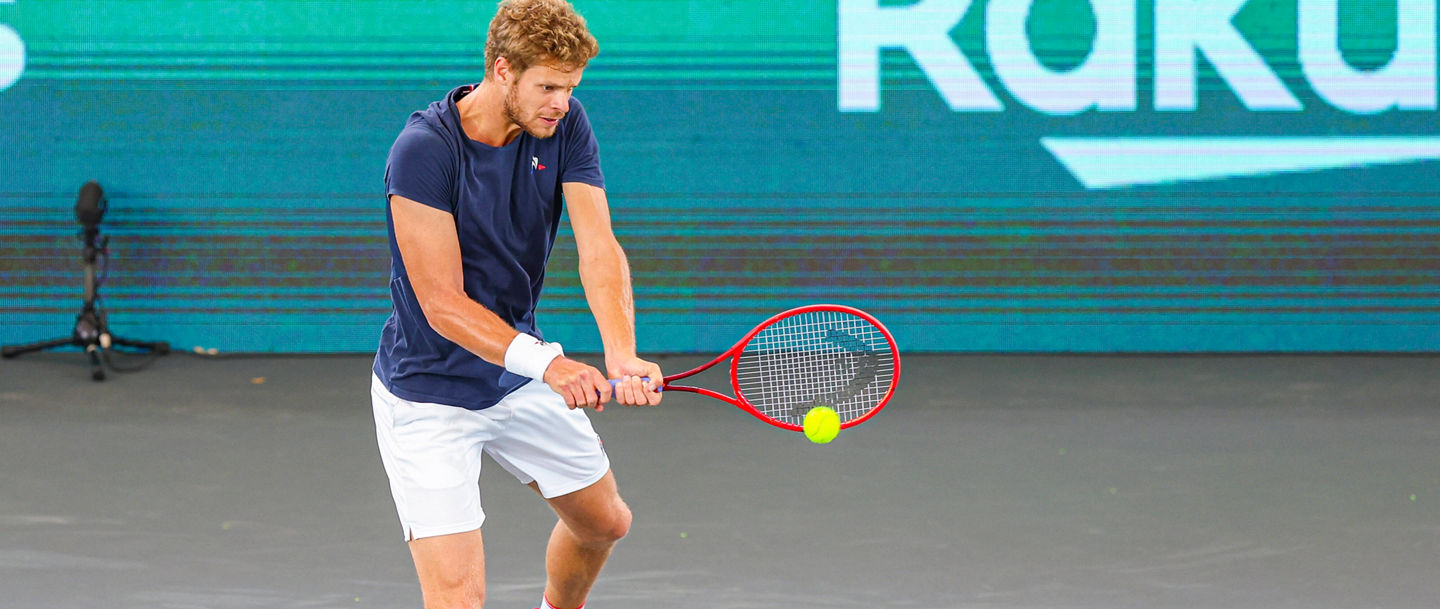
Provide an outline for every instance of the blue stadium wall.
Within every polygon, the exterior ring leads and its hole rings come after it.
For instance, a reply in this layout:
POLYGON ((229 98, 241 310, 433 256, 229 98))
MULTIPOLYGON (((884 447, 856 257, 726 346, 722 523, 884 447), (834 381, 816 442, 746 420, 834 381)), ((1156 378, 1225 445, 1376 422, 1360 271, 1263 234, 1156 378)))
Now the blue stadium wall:
MULTIPOLYGON (((1127 0, 575 0, 603 46, 577 91, 599 134, 615 226, 632 262, 642 349, 688 353, 723 348, 757 320, 790 306, 823 301, 858 305, 882 318, 909 352, 1435 351, 1440 345, 1440 124, 1436 118, 1436 0, 1127 0)), ((11 344, 67 335, 81 303, 81 248, 72 208, 81 183, 97 179, 110 196, 103 228, 111 243, 102 303, 117 334, 232 352, 370 352, 389 309, 382 176, 387 150, 406 117, 456 84, 478 80, 489 1, 0 0, 0 342, 11 344)), ((540 319, 548 337, 580 351, 599 344, 582 296, 567 225, 552 258, 540 319)))

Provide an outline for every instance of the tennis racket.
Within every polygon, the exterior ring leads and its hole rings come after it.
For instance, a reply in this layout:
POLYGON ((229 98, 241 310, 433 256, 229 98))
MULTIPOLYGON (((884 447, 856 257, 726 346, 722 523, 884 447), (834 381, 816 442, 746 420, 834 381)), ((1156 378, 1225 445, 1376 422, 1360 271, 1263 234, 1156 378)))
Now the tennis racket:
POLYGON ((876 318, 858 309, 841 305, 820 304, 804 306, 777 314, 754 328, 731 348, 710 361, 691 370, 664 377, 663 390, 695 393, 727 402, 778 428, 801 432, 804 417, 814 406, 829 406, 839 415, 842 430, 859 424, 880 411, 892 397, 900 372, 900 356, 892 335, 876 318), (679 381, 728 360, 734 397, 705 388, 674 384, 679 381))

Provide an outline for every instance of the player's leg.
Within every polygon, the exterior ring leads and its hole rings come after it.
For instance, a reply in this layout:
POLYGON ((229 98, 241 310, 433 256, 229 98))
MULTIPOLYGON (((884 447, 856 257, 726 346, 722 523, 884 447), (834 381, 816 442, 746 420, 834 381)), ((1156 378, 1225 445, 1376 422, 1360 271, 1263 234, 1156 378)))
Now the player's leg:
POLYGON ((409 543, 421 588, 425 609, 477 609, 483 605, 485 594, 485 581, 483 545, 481 531, 477 529, 469 532, 415 539, 409 543))
POLYGON ((620 496, 613 474, 607 473, 600 481, 587 488, 547 500, 560 518, 550 536, 546 557, 547 577, 545 597, 552 606, 563 609, 572 609, 582 606, 616 542, 627 534, 633 515, 620 496))
POLYGON ((581 606, 615 542, 628 531, 631 514, 618 494, 607 454, 584 409, 572 410, 565 406, 564 399, 543 383, 533 382, 507 396, 499 405, 509 409, 514 415, 507 420, 505 433, 486 444, 485 450, 495 461, 545 498, 560 517, 549 543, 547 554, 547 599, 553 606, 570 609, 581 606))
POLYGON ((480 528, 484 520, 478 489, 483 444, 503 430, 504 412, 471 411, 451 406, 410 402, 390 394, 377 378, 372 383, 372 395, 379 451, 389 480, 403 534, 410 547, 427 609, 478 608, 483 604, 485 590, 483 545, 480 528))

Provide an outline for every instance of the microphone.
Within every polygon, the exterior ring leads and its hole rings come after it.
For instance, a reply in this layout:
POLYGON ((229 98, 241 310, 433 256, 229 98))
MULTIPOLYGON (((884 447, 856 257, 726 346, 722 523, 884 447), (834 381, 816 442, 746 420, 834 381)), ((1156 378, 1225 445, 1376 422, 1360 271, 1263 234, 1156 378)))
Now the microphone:
POLYGON ((86 228, 92 230, 97 229, 108 207, 108 203, 99 184, 93 180, 85 183, 80 190, 75 207, 75 214, 78 222, 86 228))

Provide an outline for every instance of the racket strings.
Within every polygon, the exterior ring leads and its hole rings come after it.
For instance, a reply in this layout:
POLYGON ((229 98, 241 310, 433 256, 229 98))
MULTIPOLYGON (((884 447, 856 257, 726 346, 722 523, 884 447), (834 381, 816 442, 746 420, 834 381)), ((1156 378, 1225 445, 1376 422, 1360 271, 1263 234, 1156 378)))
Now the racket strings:
POLYGON ((823 405, 834 409, 843 423, 862 417, 881 403, 893 383, 895 365, 890 344, 883 332, 863 317, 840 311, 811 311, 780 320, 756 334, 743 349, 736 369, 737 393, 761 413, 779 421, 800 425, 809 409, 823 405))

